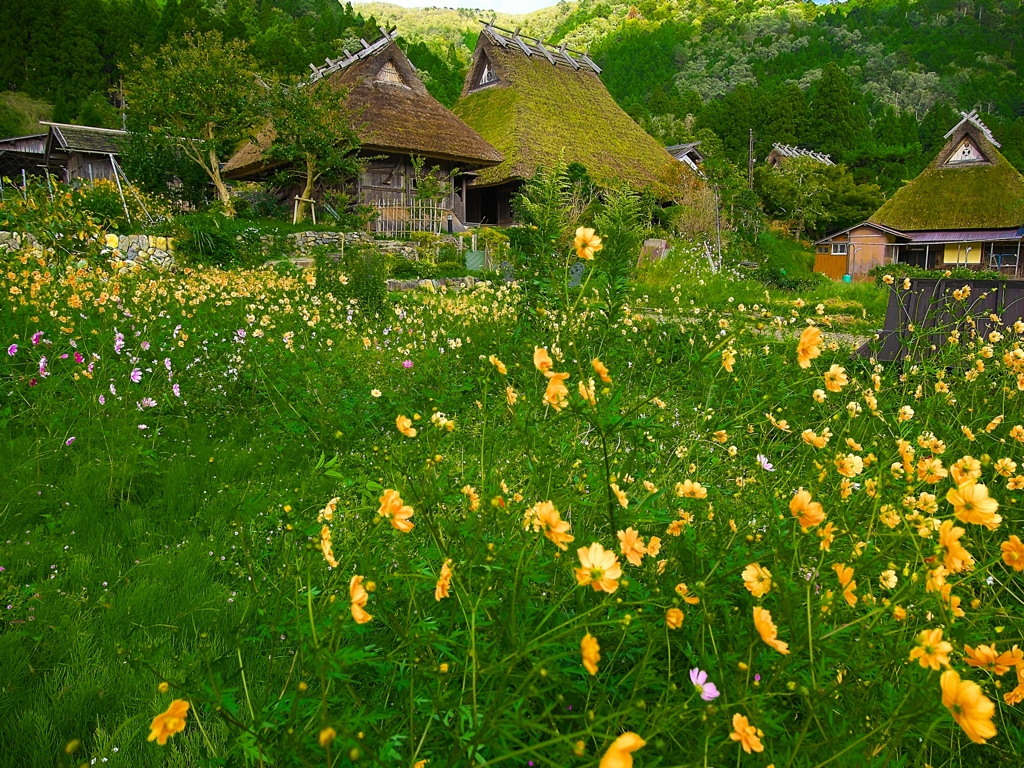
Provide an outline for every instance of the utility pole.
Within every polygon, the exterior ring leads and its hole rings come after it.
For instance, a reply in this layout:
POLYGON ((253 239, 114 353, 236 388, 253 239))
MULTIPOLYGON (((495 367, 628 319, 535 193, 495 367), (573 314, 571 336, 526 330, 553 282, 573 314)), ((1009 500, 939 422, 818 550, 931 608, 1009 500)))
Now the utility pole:
POLYGON ((749 131, 748 160, 748 188, 752 190, 753 184, 754 152, 754 133, 752 127, 749 131))

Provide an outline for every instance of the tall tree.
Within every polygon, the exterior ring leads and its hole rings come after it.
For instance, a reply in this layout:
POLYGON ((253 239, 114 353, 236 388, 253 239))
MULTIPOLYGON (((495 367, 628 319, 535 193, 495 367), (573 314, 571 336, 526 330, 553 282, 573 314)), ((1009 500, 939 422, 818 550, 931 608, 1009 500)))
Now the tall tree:
POLYGON ((201 167, 214 185, 221 201, 230 210, 230 193, 220 174, 220 162, 248 135, 259 118, 262 90, 257 81, 255 63, 242 42, 234 41, 225 43, 221 34, 214 32, 186 36, 181 43, 167 44, 154 56, 137 61, 125 78, 124 87, 130 131, 152 142, 155 151, 165 151, 168 146, 176 147, 190 160, 201 167))
POLYGON ((863 111, 859 107, 857 94, 852 81, 835 62, 831 62, 823 69, 821 79, 816 83, 809 105, 809 138, 817 148, 842 160, 854 149, 866 126, 866 122, 863 111))

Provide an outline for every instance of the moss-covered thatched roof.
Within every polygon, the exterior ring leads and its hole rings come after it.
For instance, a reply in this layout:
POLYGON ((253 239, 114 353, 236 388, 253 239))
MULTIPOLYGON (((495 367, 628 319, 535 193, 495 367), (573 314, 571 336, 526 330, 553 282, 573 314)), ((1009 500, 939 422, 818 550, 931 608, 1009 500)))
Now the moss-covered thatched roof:
POLYGON ((947 143, 932 162, 920 175, 896 192, 868 221, 902 231, 941 230, 1002 229, 1024 225, 1024 178, 1003 156, 982 124, 967 117, 951 132, 947 143), (984 159, 959 163, 952 157, 967 138, 984 159))
MULTIPOLYGON (((413 154, 456 162, 466 169, 497 164, 503 156, 470 127, 432 97, 418 76, 415 68, 389 34, 385 32, 384 37, 364 49, 314 71, 312 80, 326 79, 333 87, 347 89, 346 105, 354 116, 354 128, 361 141, 364 152, 377 153, 413 154)), ((245 178, 266 169, 261 155, 272 139, 274 130, 268 125, 258 135, 256 141, 247 143, 224 166, 225 175, 231 178, 245 178)))
POLYGON ((452 110, 504 155, 504 162, 481 171, 474 185, 483 186, 532 177, 539 166, 551 167, 563 155, 565 163, 580 162, 599 184, 622 180, 638 188, 656 184, 666 165, 677 161, 617 105, 598 76, 598 68, 582 54, 544 46, 538 41, 526 41, 488 26, 479 37, 462 95, 452 110))

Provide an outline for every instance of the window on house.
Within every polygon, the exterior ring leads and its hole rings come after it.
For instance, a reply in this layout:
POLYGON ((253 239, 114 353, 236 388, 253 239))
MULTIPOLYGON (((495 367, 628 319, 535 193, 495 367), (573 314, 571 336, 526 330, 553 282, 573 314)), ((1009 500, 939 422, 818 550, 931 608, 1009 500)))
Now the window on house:
POLYGON ((486 85, 497 81, 497 79, 489 63, 490 62, 485 62, 479 81, 479 85, 486 85))
POLYGON ((389 60, 380 70, 376 78, 377 82, 391 83, 401 85, 406 85, 400 73, 392 60, 389 60))
POLYGON ((847 255, 848 251, 848 243, 833 243, 831 251, 832 255, 847 255))

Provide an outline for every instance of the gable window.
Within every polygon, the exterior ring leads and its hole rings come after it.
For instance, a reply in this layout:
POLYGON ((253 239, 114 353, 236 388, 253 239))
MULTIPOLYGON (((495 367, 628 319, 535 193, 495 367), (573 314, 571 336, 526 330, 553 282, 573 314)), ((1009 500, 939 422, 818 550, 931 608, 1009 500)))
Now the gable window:
POLYGON ((481 86, 496 82, 497 79, 489 63, 485 61, 481 74, 479 82, 481 86))
POLYGON ((831 251, 832 255, 847 255, 848 251, 848 243, 832 243, 832 247, 831 251))
POLYGON ((391 59, 380 69, 375 81, 402 85, 406 85, 401 75, 391 59))

